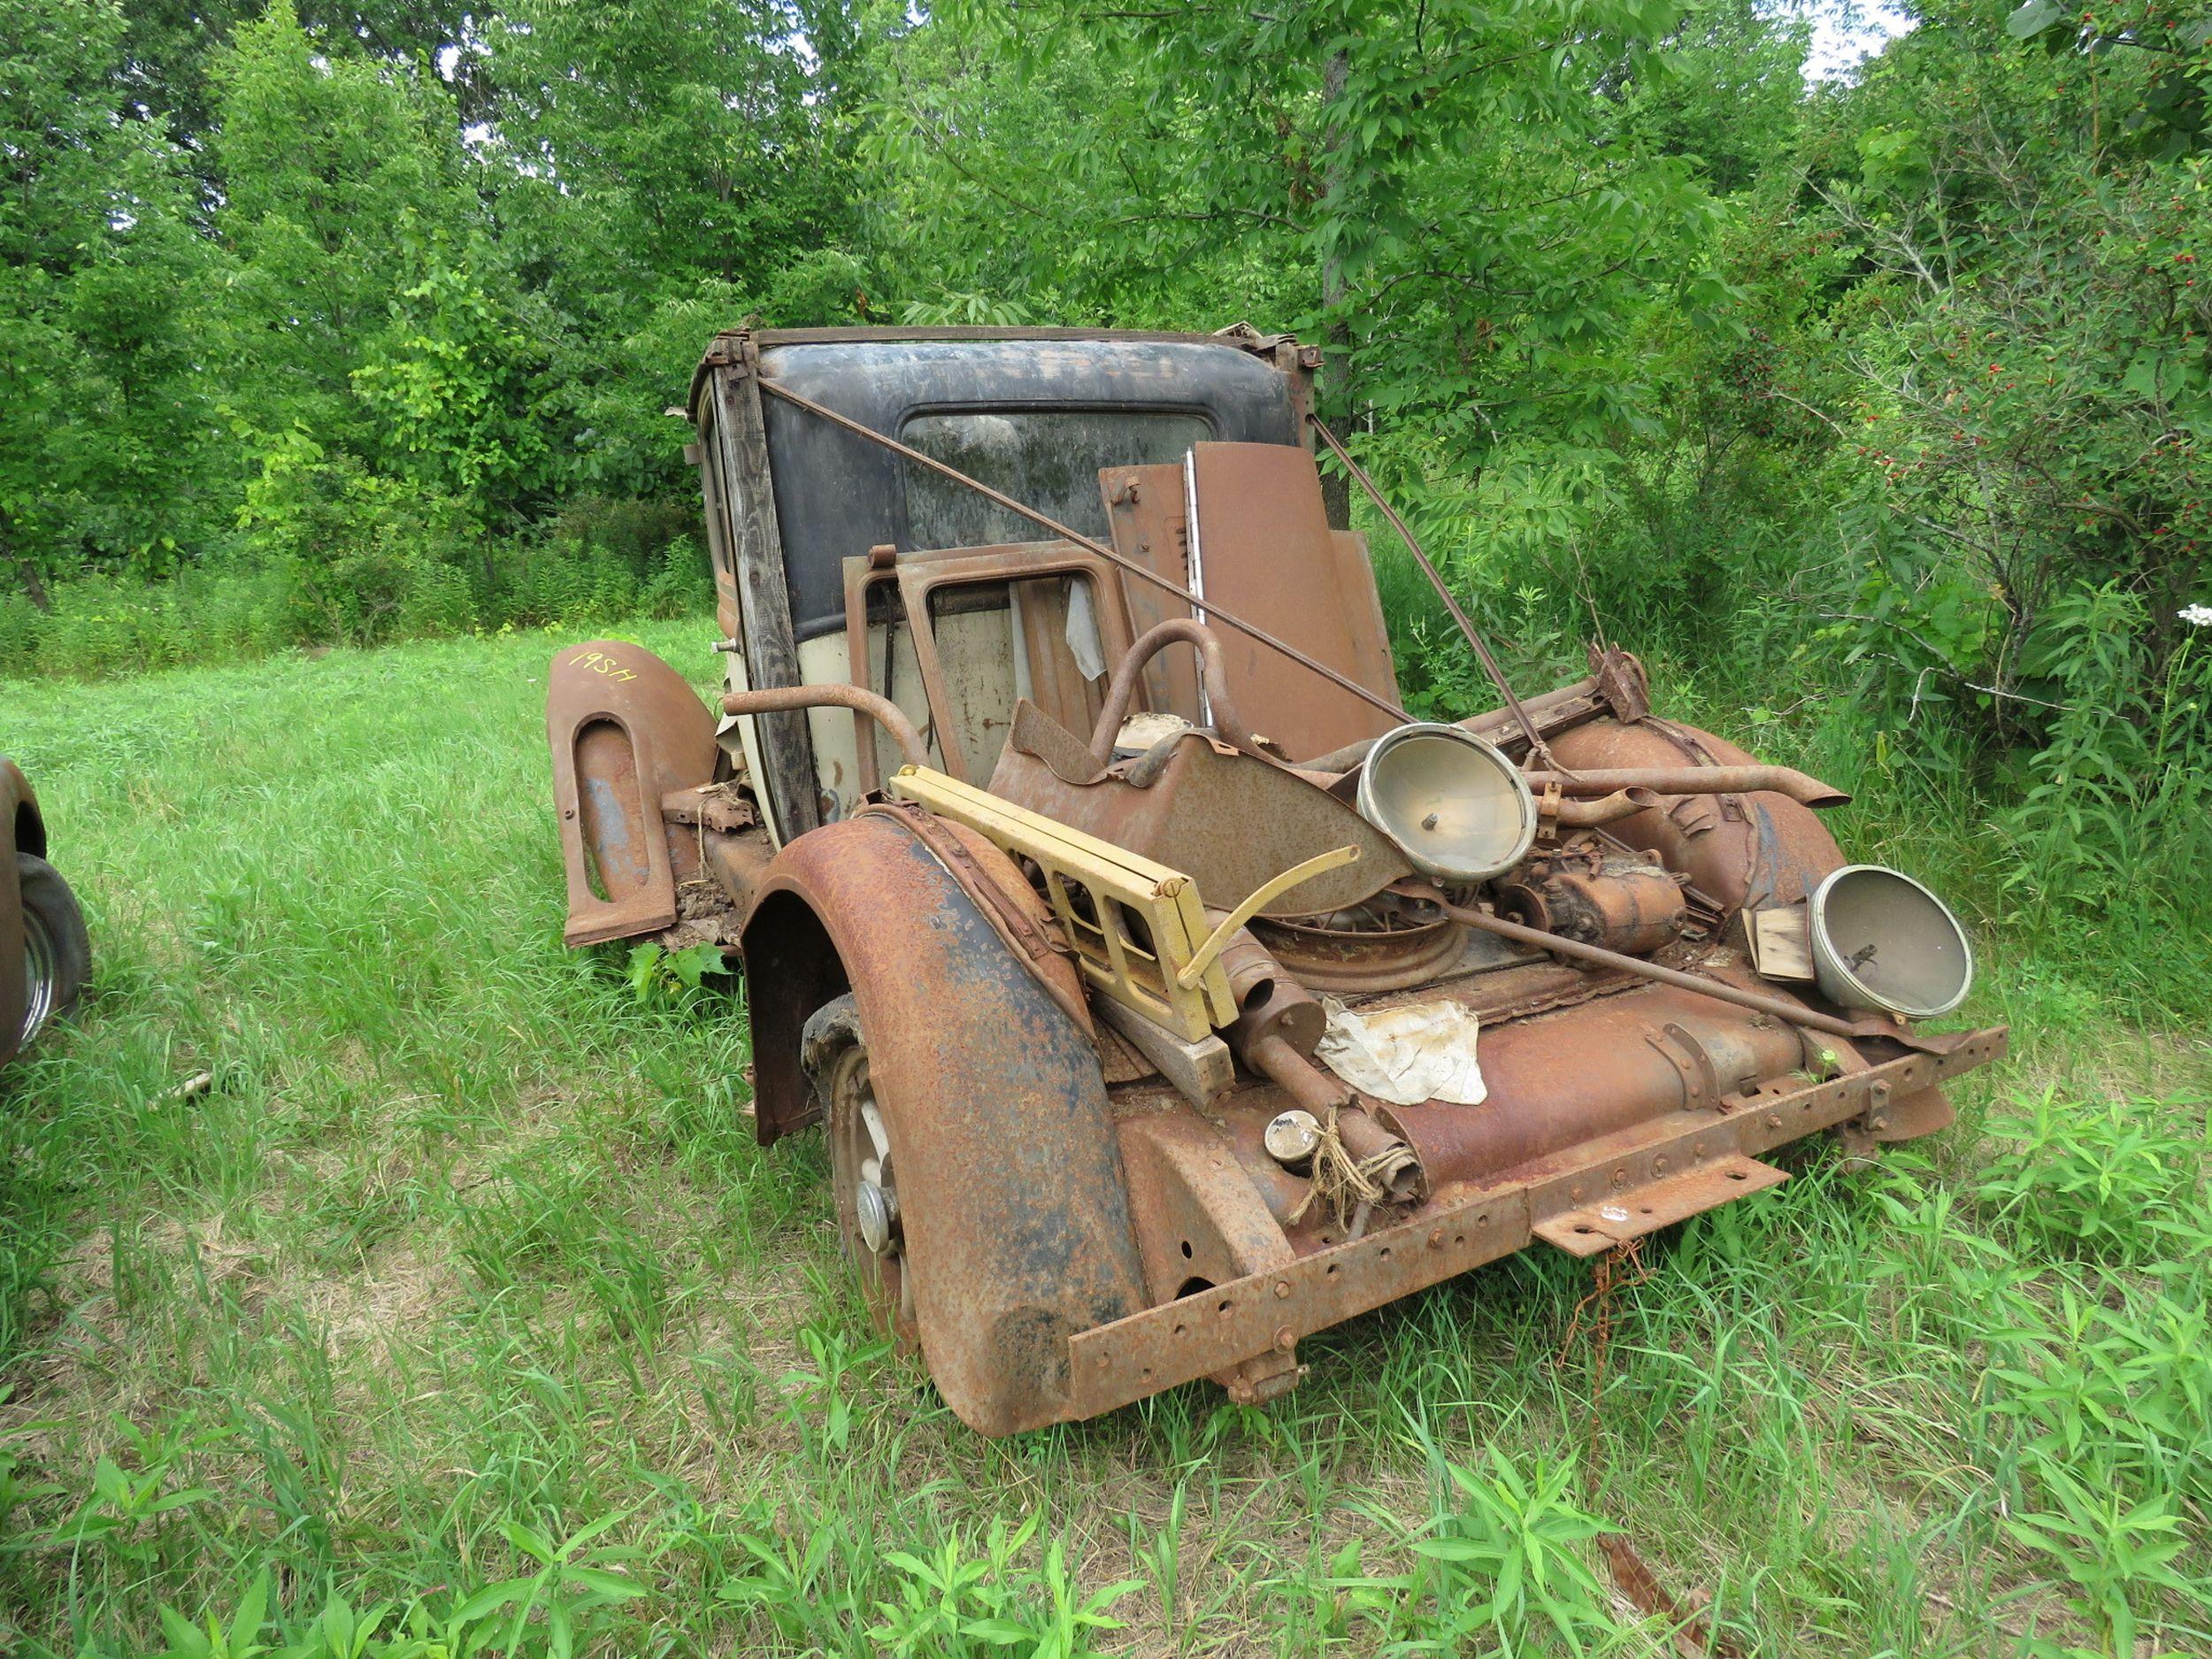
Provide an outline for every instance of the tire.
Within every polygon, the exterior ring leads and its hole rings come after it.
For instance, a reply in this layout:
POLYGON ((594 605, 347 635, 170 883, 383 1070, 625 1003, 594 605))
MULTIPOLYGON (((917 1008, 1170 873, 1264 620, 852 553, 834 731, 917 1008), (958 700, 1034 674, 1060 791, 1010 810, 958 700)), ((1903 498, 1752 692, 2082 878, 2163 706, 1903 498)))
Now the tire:
POLYGON ((903 1252, 895 1194, 895 1115, 875 1094, 854 998, 848 993, 826 1004, 809 1018, 802 1033, 801 1057, 829 1144, 834 1201, 841 1239, 873 1324, 907 1352, 918 1351, 918 1325, 910 1265, 903 1252))
POLYGON ((61 875, 45 859, 20 851, 16 856, 27 960, 26 1009, 19 1042, 27 1047, 49 1023, 73 1005, 88 976, 90 956, 88 934, 77 901, 61 875))

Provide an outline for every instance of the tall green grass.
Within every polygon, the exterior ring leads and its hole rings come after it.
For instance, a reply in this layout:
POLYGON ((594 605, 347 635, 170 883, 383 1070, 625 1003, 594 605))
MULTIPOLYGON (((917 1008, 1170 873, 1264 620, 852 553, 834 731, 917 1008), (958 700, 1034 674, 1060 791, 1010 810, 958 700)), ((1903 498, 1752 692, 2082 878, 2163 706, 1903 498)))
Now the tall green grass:
MULTIPOLYGON (((973 1437, 866 1328, 839 1259, 818 1145, 753 1146, 740 1004, 721 989, 638 1001, 618 952, 565 952, 540 708, 555 634, 511 634, 159 673, 96 686, 0 681, 0 745, 31 772, 92 921, 98 967, 85 1006, 0 1085, 0 1653, 721 1653, 1652 1654, 1665 1639, 1611 1593, 1592 1530, 1623 1528, 1661 1578, 1745 1654, 1900 1655, 2210 1650, 2205 1133, 2212 1060, 2200 1026, 2161 1023, 2165 992, 2099 958, 2093 927, 2069 951, 1980 906, 1985 971, 1970 1017, 2013 1023, 2018 1058, 1961 1087, 1958 1128, 1856 1174, 1815 1149, 1785 1187, 1698 1218, 1649 1249, 1653 1276, 1616 1292, 1595 1424, 1586 1263, 1532 1251, 1307 1341, 1307 1381, 1264 1409, 1196 1385, 1090 1423, 990 1443, 973 1437)), ((1878 757, 1829 749, 1815 708, 1746 735, 1863 785, 1847 839, 1977 893, 1994 893, 1969 794, 1953 818, 1885 820, 1878 757)), ((709 623, 646 626, 635 636, 707 684, 709 623)), ((1743 704, 1691 678, 1690 718, 1741 732, 1743 704)))

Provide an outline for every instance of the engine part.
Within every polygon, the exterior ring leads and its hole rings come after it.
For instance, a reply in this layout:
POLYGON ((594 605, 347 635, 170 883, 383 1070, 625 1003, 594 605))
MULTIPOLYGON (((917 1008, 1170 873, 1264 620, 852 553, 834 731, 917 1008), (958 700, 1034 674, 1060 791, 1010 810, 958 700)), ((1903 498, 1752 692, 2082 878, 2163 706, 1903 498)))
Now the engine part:
POLYGON ((1454 965, 1466 952, 1468 934, 1427 901, 1386 891, 1356 906, 1323 915, 1289 918, 1256 918, 1253 928, 1279 962, 1302 985, 1316 992, 1367 995, 1424 984, 1454 965))
POLYGON ((1280 1087, 1303 1108, 1323 1118, 1352 1102, 1351 1091, 1338 1079, 1292 1047, 1281 1035, 1265 1034, 1244 1046, 1240 1055, 1253 1070, 1280 1087))
POLYGON ((1539 772, 1525 774, 1531 789, 1540 790, 1555 784, 1568 796, 1603 796, 1621 789, 1645 788, 1656 795, 1674 796, 1732 792, 1774 792, 1809 806, 1825 808, 1847 804, 1851 795, 1794 768, 1755 764, 1740 764, 1586 768, 1570 773, 1539 772))
POLYGON ((1580 843, 1558 854, 1533 856, 1495 885, 1501 907, 1524 924, 1559 936, 1629 955, 1649 955, 1680 935, 1687 913, 1681 887, 1655 856, 1611 854, 1596 843, 1580 843))
POLYGON ((1878 865, 1855 864, 1837 869, 1823 879, 1809 901, 1810 937, 1816 979, 1824 996, 1843 1006, 1865 1008, 1911 1018, 1931 1018, 1949 1012, 1964 1000, 1973 979, 1973 956, 1966 934, 1953 913, 1927 887, 1896 871, 1878 865))
POLYGON ((1137 639, 1114 671, 1089 747, 1093 759, 1102 765, 1111 759, 1142 670, 1150 658, 1167 645, 1179 641, 1190 644, 1199 651, 1206 705, 1217 731, 1238 748, 1258 753, 1250 730, 1240 718, 1229 690, 1221 644, 1211 630, 1192 618, 1171 618, 1156 625, 1137 639))
MULTIPOLYGON (((1717 787, 1714 793, 1680 795, 1661 810, 1646 811, 1619 821, 1609 833, 1630 848, 1659 852, 1668 868, 1690 877, 1694 904, 1701 894, 1718 911, 1762 909, 1803 901, 1824 876, 1846 862, 1832 833, 1816 811, 1784 795, 1767 790, 1737 793, 1717 787)), ((1648 717, 1632 725, 1602 718, 1586 723, 1550 740, 1558 763, 1584 777, 1609 769, 1701 766, 1722 777, 1725 769, 1756 764, 1748 753, 1717 736, 1676 722, 1648 717)))
POLYGON ((1325 1013, 1320 1002, 1286 973, 1271 954, 1247 930, 1239 930, 1219 958, 1240 1011, 1232 1031, 1232 1042, 1240 1053, 1253 1041, 1264 1036, 1279 1036, 1302 1055, 1311 1056, 1325 1025, 1325 1013))

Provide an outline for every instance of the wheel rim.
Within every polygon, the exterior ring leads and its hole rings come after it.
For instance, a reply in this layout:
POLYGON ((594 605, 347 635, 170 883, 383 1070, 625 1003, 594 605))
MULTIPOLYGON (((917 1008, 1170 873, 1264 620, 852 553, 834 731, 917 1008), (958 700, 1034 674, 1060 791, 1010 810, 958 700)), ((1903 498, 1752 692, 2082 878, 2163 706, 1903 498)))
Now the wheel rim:
POLYGON ((865 1050, 855 1047, 840 1058, 831 1080, 828 1126, 840 1233, 872 1317, 879 1328, 910 1344, 915 1337, 915 1315, 896 1195, 895 1161, 887 1125, 873 1091, 865 1050))
POLYGON ((27 910, 22 914, 26 975, 26 1010, 19 1041, 26 1045, 37 1036, 52 1015, 58 974, 58 953, 41 916, 35 911, 27 910))

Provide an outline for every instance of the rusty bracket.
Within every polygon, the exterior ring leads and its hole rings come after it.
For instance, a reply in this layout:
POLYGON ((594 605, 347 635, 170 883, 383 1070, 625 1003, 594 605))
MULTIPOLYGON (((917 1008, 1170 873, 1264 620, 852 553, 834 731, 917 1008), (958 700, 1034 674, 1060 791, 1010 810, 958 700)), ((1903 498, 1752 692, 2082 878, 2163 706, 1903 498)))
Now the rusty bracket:
POLYGON ((1536 1225, 1535 1235, 1576 1256, 1591 1256, 1747 1194, 1775 1187, 1788 1179, 1787 1172, 1755 1158, 1739 1155, 1724 1156, 1639 1187, 1626 1186, 1602 1199, 1559 1214, 1536 1225))
POLYGON ((1536 839, 1540 843, 1549 844, 1557 841, 1561 823, 1561 814, 1563 799, 1563 780, 1555 774, 1546 779, 1537 797, 1538 825, 1536 839))
POLYGON ((1667 1022, 1656 1035, 1647 1035, 1647 1042, 1670 1062, 1682 1079, 1686 1108, 1693 1110, 1726 1110, 1725 1089, 1712 1056, 1694 1033, 1677 1022, 1667 1022))

